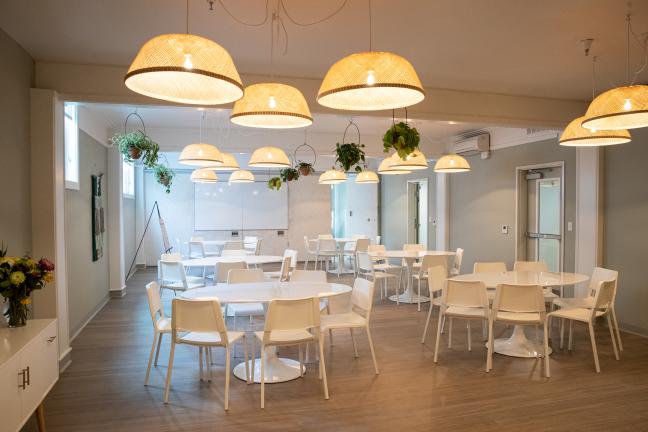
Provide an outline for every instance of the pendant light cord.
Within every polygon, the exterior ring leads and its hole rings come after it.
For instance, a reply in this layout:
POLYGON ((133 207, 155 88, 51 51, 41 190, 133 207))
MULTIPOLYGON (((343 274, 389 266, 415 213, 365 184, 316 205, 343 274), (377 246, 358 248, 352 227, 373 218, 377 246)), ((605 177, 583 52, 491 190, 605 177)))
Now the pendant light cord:
POLYGON ((372 17, 371 4, 371 0, 368 0, 368 6, 369 26, 369 51, 372 52, 372 17))
POLYGON ((592 75, 591 79, 592 89, 592 100, 594 100, 595 96, 596 80, 595 69, 597 58, 597 56, 593 56, 592 61, 592 75))
POLYGON ((289 13, 285 5, 284 0, 279 0, 279 4, 284 13, 289 20, 294 24, 298 26, 306 27, 316 25, 328 20, 332 18, 338 14, 347 4, 347 0, 343 0, 340 6, 334 11, 328 15, 321 19, 316 20, 311 22, 300 22, 293 18, 289 13))
POLYGON ((630 31, 631 15, 629 12, 626 16, 626 72, 626 80, 629 85, 630 83, 630 31))
POLYGON ((186 0, 186 34, 189 34, 189 0, 186 0))

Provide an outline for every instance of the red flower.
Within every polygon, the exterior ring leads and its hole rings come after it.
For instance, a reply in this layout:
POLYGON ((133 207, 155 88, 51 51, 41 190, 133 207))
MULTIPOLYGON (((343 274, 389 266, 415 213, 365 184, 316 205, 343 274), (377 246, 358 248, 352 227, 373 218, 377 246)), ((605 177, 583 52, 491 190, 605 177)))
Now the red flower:
POLYGON ((53 263, 46 258, 41 258, 41 259, 38 263, 39 266, 41 270, 50 272, 54 270, 55 267, 53 263))

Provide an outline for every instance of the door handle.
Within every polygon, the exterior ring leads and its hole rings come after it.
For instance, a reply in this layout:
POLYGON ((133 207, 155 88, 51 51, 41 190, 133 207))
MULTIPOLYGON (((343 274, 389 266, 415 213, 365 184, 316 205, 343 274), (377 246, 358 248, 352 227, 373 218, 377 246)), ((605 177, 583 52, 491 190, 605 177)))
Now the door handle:
POLYGON ((22 379, 22 383, 17 386, 25 391, 26 387, 26 386, 30 384, 30 376, 29 367, 22 369, 20 373, 17 375, 20 375, 22 379))
POLYGON ((56 339, 56 336, 51 336, 53 337, 49 337, 47 341, 51 343, 52 342, 56 339))

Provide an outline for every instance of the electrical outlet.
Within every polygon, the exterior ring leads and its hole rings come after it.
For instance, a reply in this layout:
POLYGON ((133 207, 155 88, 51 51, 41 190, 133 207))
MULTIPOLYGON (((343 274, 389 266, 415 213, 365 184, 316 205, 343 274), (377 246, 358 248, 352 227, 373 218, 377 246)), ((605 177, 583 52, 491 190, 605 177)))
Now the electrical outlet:
POLYGON ((509 229, 508 225, 502 225, 501 228, 501 233, 504 234, 508 234, 508 229, 509 229))

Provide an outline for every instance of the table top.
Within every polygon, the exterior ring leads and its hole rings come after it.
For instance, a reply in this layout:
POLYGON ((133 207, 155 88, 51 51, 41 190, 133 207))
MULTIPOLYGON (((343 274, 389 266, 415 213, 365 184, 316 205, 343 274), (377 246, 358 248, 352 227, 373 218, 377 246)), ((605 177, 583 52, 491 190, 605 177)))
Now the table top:
MULTIPOLYGON (((242 242, 242 240, 231 239, 229 240, 195 240, 192 242, 198 242, 202 243, 206 246, 224 246, 226 242, 235 242, 239 241, 242 242)), ((184 242, 184 244, 189 244, 188 240, 187 242, 184 242)))
MULTIPOLYGON (((320 239, 314 238, 316 239, 309 239, 310 242, 316 242, 319 240, 334 240, 339 243, 341 243, 354 242, 362 238, 340 237, 342 238, 336 238, 320 239)), ((368 237, 364 237, 361 239, 368 239, 368 237)))
POLYGON ((181 297, 191 299, 205 299, 216 298, 222 303, 243 303, 258 302, 267 303, 274 299, 296 299, 317 297, 322 298, 344 294, 350 292, 352 288, 347 285, 335 283, 289 282, 268 281, 264 282, 233 284, 220 283, 214 286, 209 286, 185 291, 180 294, 181 297))
POLYGON ((447 256, 453 256, 457 253, 453 251, 436 251, 432 250, 420 251, 389 250, 388 250, 384 251, 378 251, 370 252, 370 256, 378 258, 408 258, 412 259, 421 258, 426 255, 447 256))
POLYGON ((283 258, 282 256, 263 255, 238 255, 236 256, 217 256, 183 260, 181 262, 186 267, 203 267, 214 266, 218 263, 223 262, 238 262, 243 261, 250 265, 255 265, 271 263, 278 263, 282 262, 283 258))
POLYGON ((587 281, 589 277, 583 274, 563 272, 531 272, 508 271, 504 272, 491 272, 475 273, 460 275, 452 278, 452 280, 463 281, 483 281, 487 287, 493 288, 500 284, 537 285, 545 287, 567 285, 573 285, 587 281))

